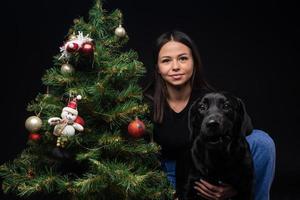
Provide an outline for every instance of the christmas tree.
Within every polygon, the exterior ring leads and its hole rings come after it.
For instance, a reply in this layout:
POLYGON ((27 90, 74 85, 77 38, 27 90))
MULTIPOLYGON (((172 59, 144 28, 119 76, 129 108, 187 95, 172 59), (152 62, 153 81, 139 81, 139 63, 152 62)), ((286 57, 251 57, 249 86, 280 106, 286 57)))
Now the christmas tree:
POLYGON ((27 146, 15 160, 7 162, 0 167, 0 175, 3 179, 2 188, 5 193, 11 193, 23 197, 32 198, 40 195, 62 199, 163 199, 171 199, 173 191, 160 167, 158 156, 159 146, 152 141, 152 126, 149 117, 149 108, 143 97, 138 81, 146 72, 145 68, 138 58, 137 52, 130 50, 124 50, 128 37, 122 25, 122 13, 118 9, 109 13, 104 9, 100 0, 96 0, 94 6, 90 9, 88 19, 81 18, 75 19, 73 24, 64 38, 58 54, 53 57, 53 67, 47 69, 42 79, 46 92, 41 93, 28 105, 27 109, 32 115, 26 119, 25 125, 29 132, 29 137, 27 146))

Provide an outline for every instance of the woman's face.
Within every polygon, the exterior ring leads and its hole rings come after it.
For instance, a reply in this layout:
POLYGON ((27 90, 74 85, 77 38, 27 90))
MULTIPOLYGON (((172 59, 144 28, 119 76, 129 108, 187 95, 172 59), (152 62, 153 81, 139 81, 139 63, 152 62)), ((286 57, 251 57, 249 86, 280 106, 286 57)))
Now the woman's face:
POLYGON ((161 47, 159 52, 157 64, 158 64, 158 71, 166 83, 168 85, 177 87, 184 86, 188 84, 193 73, 193 59, 192 54, 190 48, 182 43, 174 41, 169 41, 161 47))

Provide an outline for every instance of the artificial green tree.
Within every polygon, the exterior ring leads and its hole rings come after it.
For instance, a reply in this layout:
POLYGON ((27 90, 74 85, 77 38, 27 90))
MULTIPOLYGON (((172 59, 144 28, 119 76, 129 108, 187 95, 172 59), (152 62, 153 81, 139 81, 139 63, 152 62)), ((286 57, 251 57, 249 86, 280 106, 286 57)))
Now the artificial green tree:
POLYGON ((88 19, 80 18, 75 20, 67 34, 60 52, 53 58, 53 67, 47 69, 42 79, 46 92, 38 94, 36 98, 28 105, 27 109, 33 116, 26 121, 26 126, 30 132, 28 143, 26 147, 15 160, 7 162, 0 167, 0 174, 3 180, 2 188, 5 193, 12 193, 22 197, 30 197, 42 194, 46 196, 57 196, 62 199, 170 199, 173 191, 160 167, 158 156, 160 147, 152 141, 152 127, 149 117, 149 107, 145 102, 138 81, 146 72, 145 68, 138 58, 137 52, 130 50, 124 51, 128 38, 122 24, 122 13, 118 9, 110 13, 105 10, 100 0, 96 0, 94 6, 90 9, 88 19), (64 127, 71 124, 58 120, 55 128, 47 121, 54 116, 60 118, 62 110, 75 100, 76 105, 75 109, 79 116, 76 121, 84 130, 75 129, 75 133, 63 134, 64 127), (138 126, 145 125, 145 130, 134 129, 128 131, 128 126, 131 123, 138 126), (134 121, 137 116, 140 121, 134 121), (81 99, 75 99, 81 95, 81 99))

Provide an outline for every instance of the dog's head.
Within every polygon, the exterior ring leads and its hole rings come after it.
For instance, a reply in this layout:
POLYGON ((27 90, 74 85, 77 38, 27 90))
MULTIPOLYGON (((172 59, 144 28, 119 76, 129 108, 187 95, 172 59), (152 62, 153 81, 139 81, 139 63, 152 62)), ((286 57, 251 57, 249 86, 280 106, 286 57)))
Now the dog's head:
POLYGON ((196 137, 200 137, 201 140, 207 143, 212 144, 218 144, 225 140, 230 140, 233 138, 237 138, 245 136, 251 133, 253 128, 252 125, 251 120, 246 111, 245 106, 242 100, 226 92, 219 92, 217 93, 208 93, 201 97, 196 100, 191 106, 189 112, 189 125, 190 137, 191 141, 194 141, 196 137))

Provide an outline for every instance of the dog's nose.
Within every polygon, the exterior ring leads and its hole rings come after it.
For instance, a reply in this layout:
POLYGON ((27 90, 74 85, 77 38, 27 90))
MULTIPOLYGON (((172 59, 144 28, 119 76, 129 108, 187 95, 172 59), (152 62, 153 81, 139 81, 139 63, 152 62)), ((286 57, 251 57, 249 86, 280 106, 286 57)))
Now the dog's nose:
POLYGON ((210 119, 206 124, 207 127, 210 128, 218 128, 219 127, 219 123, 215 120, 214 119, 210 119))

